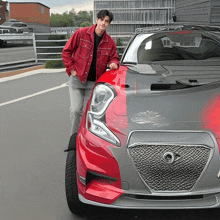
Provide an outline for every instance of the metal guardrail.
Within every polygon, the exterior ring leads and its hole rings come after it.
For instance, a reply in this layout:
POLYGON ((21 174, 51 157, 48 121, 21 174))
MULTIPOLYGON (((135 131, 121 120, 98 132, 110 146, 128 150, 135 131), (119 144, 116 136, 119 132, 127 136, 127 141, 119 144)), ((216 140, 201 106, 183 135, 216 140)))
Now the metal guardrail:
POLYGON ((66 38, 66 33, 46 33, 40 34, 42 33, 36 33, 33 40, 33 44, 35 53, 35 56, 36 62, 43 61, 56 60, 62 60, 61 54, 62 52, 62 50, 65 45, 64 42, 65 44, 68 40, 69 39, 60 39, 52 40, 54 39, 49 39, 48 40, 49 36, 63 36, 66 38), (63 43, 63 46, 49 45, 51 43, 63 43), (42 43, 45 45, 41 46, 43 45, 39 46, 38 44, 43 44, 42 43), (37 39, 39 38, 48 38, 46 39, 37 39), (61 57, 56 57, 56 56, 60 56, 61 57), (55 48, 55 52, 54 50, 55 48))
POLYGON ((0 34, 0 40, 8 41, 15 40, 32 40, 33 38, 34 33, 24 33, 20 34, 0 34))
POLYGON ((0 76, 3 73, 15 70, 26 68, 32 67, 40 65, 35 63, 35 59, 28 59, 24 60, 16 61, 4 63, 0 63, 0 76))
POLYGON ((62 33, 70 34, 74 33, 76 30, 80 28, 81 27, 51 27, 51 32, 54 33, 61 33, 64 34, 62 33))
MULTIPOLYGON (((56 55, 60 55, 61 57, 62 51, 62 50, 59 52, 51 52, 51 50, 55 49, 63 49, 64 45, 62 46, 37 46, 37 43, 53 43, 66 42, 70 39, 68 38, 69 39, 57 40, 34 40, 34 48, 36 56, 36 62, 40 61, 55 60, 62 60, 62 57, 58 58, 50 58, 52 57, 46 58, 39 58, 39 56, 43 55, 47 56, 45 55, 51 56, 56 55), (39 52, 40 49, 45 49, 48 51, 46 52, 39 52)), ((36 38, 41 35, 43 36, 47 35, 48 36, 53 35, 58 36, 65 35, 65 33, 50 33, 46 34, 36 34, 35 37, 36 38)), ((130 35, 115 35, 111 37, 122 37, 129 38, 132 36, 130 35)), ((117 46, 117 49, 125 49, 126 46, 117 46)), ((122 53, 119 53, 119 55, 122 55, 122 53)))
MULTIPOLYGON (((52 60, 62 60, 61 53, 62 55, 62 50, 65 45, 65 44, 61 46, 51 45, 48 44, 52 43, 64 43, 68 41, 70 36, 66 35, 66 33, 24 33, 22 34, 0 34, 0 40, 7 41, 13 41, 32 40, 35 54, 35 61, 36 63, 41 62, 52 60), (53 35, 54 36, 66 36, 67 39, 53 40, 54 39, 49 40, 48 37, 53 35), (42 43, 46 45, 40 46, 38 45, 42 43), (61 57, 57 57, 55 56, 60 56, 61 57), (43 39, 38 39, 41 38, 43 39), (44 56, 43 58, 41 57, 44 56)), ((117 38, 129 38, 133 35, 111 35, 112 37, 117 38)), ((117 49, 123 49, 127 46, 117 46, 117 49)), ((120 56, 123 53, 119 53, 120 56)))

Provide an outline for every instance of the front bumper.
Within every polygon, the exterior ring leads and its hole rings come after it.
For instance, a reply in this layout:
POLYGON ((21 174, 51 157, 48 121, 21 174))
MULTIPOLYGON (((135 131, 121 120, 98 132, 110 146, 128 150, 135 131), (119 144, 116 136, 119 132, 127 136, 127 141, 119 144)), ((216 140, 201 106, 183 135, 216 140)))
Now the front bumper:
POLYGON ((130 134, 127 144, 121 147, 117 147, 95 136, 85 129, 79 133, 77 143, 77 156, 78 174, 86 179, 88 171, 91 171, 115 179, 114 182, 100 176, 91 180, 88 184, 84 184, 78 179, 79 198, 82 202, 93 205, 117 208, 144 209, 166 209, 197 208, 212 208, 220 206, 220 180, 217 176, 220 169, 220 161, 217 141, 211 132, 191 131, 135 131, 130 134), (130 154, 129 149, 135 145, 146 143, 156 145, 163 143, 165 145, 173 144, 186 145, 202 145, 210 149, 210 155, 206 164, 196 180, 192 187, 186 189, 174 190, 154 190, 141 175, 130 154))
POLYGON ((121 187, 121 181, 119 167, 117 162, 109 149, 109 145, 111 144, 101 139, 90 132, 84 128, 78 133, 77 142, 77 177, 78 191, 85 199, 105 204, 110 204, 120 197, 124 192, 121 187))
POLYGON ((119 197, 116 201, 112 203, 107 205, 102 203, 100 203, 85 199, 82 195, 79 195, 79 199, 84 203, 97 206, 113 208, 128 209, 187 209, 194 209, 215 208, 220 208, 220 193, 215 193, 217 194, 204 195, 203 198, 199 199, 181 199, 169 200, 163 199, 165 200, 149 199, 135 199, 130 197, 125 194, 119 197))

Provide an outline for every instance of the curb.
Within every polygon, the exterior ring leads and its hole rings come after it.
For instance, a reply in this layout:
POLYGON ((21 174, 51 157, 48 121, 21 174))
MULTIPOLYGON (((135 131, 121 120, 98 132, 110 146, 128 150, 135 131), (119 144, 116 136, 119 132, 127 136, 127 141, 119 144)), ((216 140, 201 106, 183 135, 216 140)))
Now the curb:
POLYGON ((7 72, 4 72, 0 73, 0 78, 12 76, 27 72, 34 70, 42 69, 45 68, 45 65, 38 65, 40 66, 31 67, 18 70, 11 71, 7 72))

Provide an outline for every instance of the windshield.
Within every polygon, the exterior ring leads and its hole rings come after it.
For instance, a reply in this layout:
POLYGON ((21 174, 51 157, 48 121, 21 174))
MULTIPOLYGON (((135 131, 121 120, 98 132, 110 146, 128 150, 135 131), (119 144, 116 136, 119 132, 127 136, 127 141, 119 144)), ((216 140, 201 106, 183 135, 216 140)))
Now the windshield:
POLYGON ((9 22, 5 22, 1 25, 4 26, 10 26, 13 25, 9 22))
POLYGON ((220 35, 211 35, 206 32, 190 31, 183 31, 179 32, 161 33, 151 35, 153 34, 141 34, 137 35, 131 44, 124 57, 123 62, 135 62, 138 64, 146 64, 150 62, 156 61, 177 60, 203 60, 213 58, 220 58, 220 35))

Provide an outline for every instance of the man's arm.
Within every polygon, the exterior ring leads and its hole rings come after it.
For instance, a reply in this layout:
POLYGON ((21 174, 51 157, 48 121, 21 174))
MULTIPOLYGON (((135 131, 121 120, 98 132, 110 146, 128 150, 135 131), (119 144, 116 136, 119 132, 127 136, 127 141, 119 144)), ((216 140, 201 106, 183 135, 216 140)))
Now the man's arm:
POLYGON ((116 49, 116 45, 115 42, 113 46, 112 55, 110 56, 109 65, 110 69, 117 69, 119 66, 119 60, 120 60, 116 49))
POLYGON ((76 74, 75 68, 74 61, 73 57, 75 52, 78 47, 80 39, 80 30, 77 30, 71 37, 66 44, 62 52, 62 56, 64 64, 66 68, 66 71, 69 76, 72 74, 72 75, 76 74))

